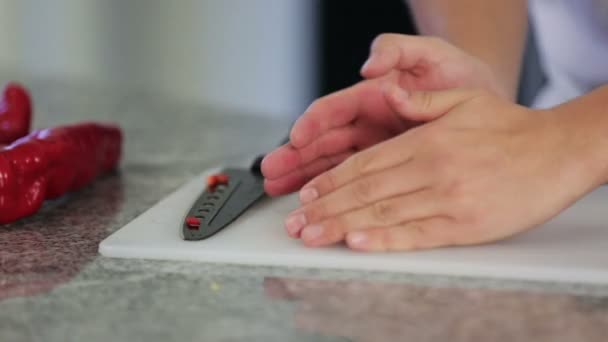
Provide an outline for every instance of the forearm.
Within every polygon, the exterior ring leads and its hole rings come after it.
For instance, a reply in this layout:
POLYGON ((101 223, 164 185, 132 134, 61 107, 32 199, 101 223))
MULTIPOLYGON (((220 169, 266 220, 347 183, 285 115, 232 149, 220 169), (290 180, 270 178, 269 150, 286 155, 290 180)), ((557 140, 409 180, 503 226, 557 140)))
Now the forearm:
POLYGON ((569 135, 574 145, 573 158, 579 158, 585 168, 588 175, 593 178, 595 185, 608 183, 608 84, 585 95, 551 109, 557 114, 558 120, 562 126, 562 130, 565 134, 569 135))
POLYGON ((503 87, 506 93, 510 95, 513 100, 516 96, 527 30, 527 0, 408 0, 415 17, 416 24, 422 34, 440 37, 459 47, 488 64, 503 87))

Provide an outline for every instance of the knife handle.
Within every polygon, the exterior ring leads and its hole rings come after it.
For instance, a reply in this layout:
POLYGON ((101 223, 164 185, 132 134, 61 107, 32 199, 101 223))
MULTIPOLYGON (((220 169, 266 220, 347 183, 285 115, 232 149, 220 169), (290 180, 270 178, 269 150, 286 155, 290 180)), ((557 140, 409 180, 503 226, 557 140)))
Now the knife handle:
POLYGON ((258 155, 254 160, 250 167, 250 171, 254 174, 261 176, 261 165, 263 158, 264 160, 265 155, 258 155))
MULTIPOLYGON (((261 163, 265 156, 264 154, 263 154, 256 156, 250 167, 250 171, 255 174, 257 175, 261 175, 261 163)), ((281 146, 289 142, 289 136, 288 136, 283 139, 279 145, 280 146, 281 146)))

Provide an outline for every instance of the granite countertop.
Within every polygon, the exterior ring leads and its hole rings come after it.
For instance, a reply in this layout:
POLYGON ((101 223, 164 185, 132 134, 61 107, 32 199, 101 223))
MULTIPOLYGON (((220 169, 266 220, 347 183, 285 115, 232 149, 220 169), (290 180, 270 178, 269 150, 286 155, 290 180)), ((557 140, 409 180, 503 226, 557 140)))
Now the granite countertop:
POLYGON ((195 175, 217 163, 241 159, 269 149, 283 136, 289 124, 235 112, 181 103, 158 95, 107 87, 48 81, 29 81, 36 107, 35 127, 43 127, 89 119, 119 122, 126 132, 125 158, 119 172, 102 178, 84 190, 47 204, 37 215, 10 225, 0 226, 0 341, 395 341, 520 341, 601 341, 608 335, 608 291, 607 287, 402 274, 243 266, 180 262, 112 259, 98 256, 98 243, 195 175))

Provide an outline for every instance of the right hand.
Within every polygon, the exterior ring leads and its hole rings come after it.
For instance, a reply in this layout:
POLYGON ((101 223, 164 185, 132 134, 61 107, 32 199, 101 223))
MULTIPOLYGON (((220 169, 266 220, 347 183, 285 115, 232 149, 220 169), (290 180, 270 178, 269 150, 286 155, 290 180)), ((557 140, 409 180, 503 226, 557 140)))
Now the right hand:
POLYGON ((408 92, 423 90, 440 90, 458 87, 484 88, 504 97, 509 97, 488 66, 478 59, 438 38, 389 34, 382 34, 373 41, 369 58, 362 68, 361 73, 366 79, 352 86, 316 100, 295 123, 290 134, 290 142, 267 155, 262 164, 266 192, 271 195, 281 195, 295 191, 314 177, 338 164, 355 152, 397 135, 423 122, 407 120, 395 110, 397 101, 385 90, 395 85, 408 92))

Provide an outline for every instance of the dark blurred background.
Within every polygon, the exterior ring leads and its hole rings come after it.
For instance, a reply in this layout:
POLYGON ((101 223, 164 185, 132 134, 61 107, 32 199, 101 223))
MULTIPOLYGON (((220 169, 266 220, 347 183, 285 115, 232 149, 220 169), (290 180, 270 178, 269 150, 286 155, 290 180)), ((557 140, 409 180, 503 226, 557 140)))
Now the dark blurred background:
MULTIPOLYGON (((320 59, 319 68, 319 94, 326 94, 353 84, 360 80, 359 69, 367 58, 371 41, 378 35, 386 32, 409 34, 418 34, 413 18, 405 0, 350 1, 346 0, 334 0, 332 1, 320 1, 318 5, 318 14, 320 21, 318 38, 320 59)), ((544 81, 537 53, 534 37, 531 33, 528 38, 521 75, 521 82, 518 97, 518 102, 529 105, 544 81)))
POLYGON ((320 61, 319 66, 319 94, 326 94, 353 84, 360 80, 359 70, 368 56, 370 44, 377 35, 389 32, 393 33, 416 34, 416 30, 408 8, 405 4, 405 0, 350 1, 346 0, 334 0, 332 1, 320 1, 318 7, 319 15, 319 33, 318 37, 320 61))

